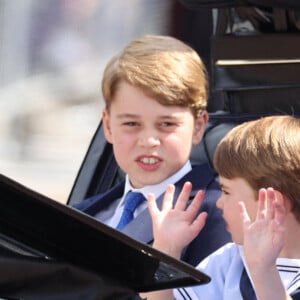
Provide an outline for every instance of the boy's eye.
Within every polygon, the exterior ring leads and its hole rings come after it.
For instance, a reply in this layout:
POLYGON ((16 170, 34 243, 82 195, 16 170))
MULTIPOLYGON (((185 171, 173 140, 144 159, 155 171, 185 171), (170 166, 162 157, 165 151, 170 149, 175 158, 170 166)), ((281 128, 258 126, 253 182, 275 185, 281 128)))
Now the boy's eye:
POLYGON ((138 124, 139 123, 132 121, 127 122, 123 123, 123 125, 131 127, 137 126, 138 124))
POLYGON ((159 125, 162 127, 169 127, 174 126, 177 124, 173 122, 163 122, 159 125))
POLYGON ((222 193, 225 195, 228 195, 230 193, 226 191, 227 190, 222 189, 222 193))

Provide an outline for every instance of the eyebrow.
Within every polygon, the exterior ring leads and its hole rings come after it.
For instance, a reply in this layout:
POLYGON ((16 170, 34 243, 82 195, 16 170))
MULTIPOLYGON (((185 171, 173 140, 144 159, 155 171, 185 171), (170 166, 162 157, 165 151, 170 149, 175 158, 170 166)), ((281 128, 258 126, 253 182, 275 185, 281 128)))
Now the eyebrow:
POLYGON ((139 116, 139 115, 127 113, 123 113, 125 114, 119 114, 118 113, 117 118, 121 119, 124 118, 138 118, 139 116))
MULTIPOLYGON (((126 113, 122 114, 117 115, 117 118, 121 119, 124 118, 140 118, 141 116, 136 114, 126 113)), ((171 120, 179 118, 176 116, 164 115, 160 115, 162 116, 157 116, 157 119, 162 119, 166 120, 164 119, 171 120)))
POLYGON ((223 183, 219 183, 220 187, 223 188, 228 189, 228 186, 224 185, 223 183))

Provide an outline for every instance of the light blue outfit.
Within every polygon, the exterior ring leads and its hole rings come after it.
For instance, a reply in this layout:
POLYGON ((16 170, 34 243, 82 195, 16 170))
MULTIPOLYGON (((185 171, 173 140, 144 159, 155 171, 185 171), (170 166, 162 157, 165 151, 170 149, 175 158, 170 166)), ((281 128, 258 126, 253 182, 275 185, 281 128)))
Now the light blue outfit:
MULTIPOLYGON (((210 255, 199 264, 196 268, 206 273, 211 277, 211 281, 207 284, 184 288, 174 289, 174 295, 176 300, 243 300, 240 290, 240 281, 243 270, 247 268, 244 257, 243 251, 243 247, 233 243, 228 243, 210 255)), ((278 258, 276 262, 283 283, 290 293, 297 289, 300 284, 300 259, 296 259, 278 258)))

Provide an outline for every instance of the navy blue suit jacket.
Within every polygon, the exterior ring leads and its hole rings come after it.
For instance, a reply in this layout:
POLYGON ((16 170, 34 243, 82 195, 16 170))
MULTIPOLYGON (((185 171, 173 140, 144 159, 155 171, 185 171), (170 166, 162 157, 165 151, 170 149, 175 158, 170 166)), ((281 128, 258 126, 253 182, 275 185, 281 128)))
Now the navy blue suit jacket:
MULTIPOLYGON (((204 211, 208 212, 208 216, 205 227, 201 232, 183 252, 182 259, 189 264, 196 265, 204 258, 227 242, 231 241, 231 238, 225 227, 225 223, 222 217, 222 213, 216 206, 216 201, 219 197, 221 192, 215 174, 208 164, 205 164, 195 167, 179 181, 175 185, 176 188, 175 195, 176 200, 185 182, 188 181, 192 182, 193 188, 190 198, 191 201, 199 189, 205 190, 205 198, 199 212, 204 211)), ((101 221, 101 214, 104 220, 113 215, 114 211, 118 204, 119 200, 123 195, 125 182, 123 181, 106 192, 84 200, 74 206, 74 207, 91 216, 94 216, 100 212, 97 218, 101 221)), ((150 245, 153 241, 152 223, 148 208, 147 208, 124 228, 122 232, 139 241, 150 245)), ((163 199, 163 195, 156 200, 160 208, 163 199)))

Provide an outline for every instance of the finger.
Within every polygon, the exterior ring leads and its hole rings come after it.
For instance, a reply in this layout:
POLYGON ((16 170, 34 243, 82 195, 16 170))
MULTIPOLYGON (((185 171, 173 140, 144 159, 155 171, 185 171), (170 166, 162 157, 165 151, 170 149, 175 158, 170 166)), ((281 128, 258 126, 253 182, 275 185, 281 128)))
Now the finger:
POLYGON ((185 182, 185 183, 179 195, 175 205, 175 209, 181 210, 185 210, 188 202, 190 198, 190 194, 192 189, 192 186, 191 182, 185 182))
POLYGON ((197 215, 199 211, 203 201, 205 195, 204 191, 198 191, 195 196, 193 200, 189 206, 188 205, 187 211, 189 215, 193 218, 197 215))
POLYGON ((207 212, 201 212, 193 222, 191 225, 191 227, 195 237, 199 234, 205 225, 206 221, 208 215, 207 212))
POLYGON ((275 214, 273 202, 276 201, 276 197, 275 192, 273 188, 267 188, 266 192, 267 202, 267 209, 266 218, 270 220, 274 218, 275 214))
POLYGON ((164 197, 163 201, 162 210, 169 210, 173 208, 173 201, 174 197, 175 187, 173 184, 169 184, 167 187, 164 197))
POLYGON ((148 203, 148 207, 151 218, 152 218, 159 213, 159 210, 157 206, 155 195, 153 193, 149 193, 147 197, 148 203))
POLYGON ((238 204, 238 206, 241 218, 244 228, 249 226, 251 222, 250 218, 247 211, 245 204, 243 201, 240 201, 238 204))
POLYGON ((257 214, 256 218, 259 220, 260 219, 265 219, 266 212, 267 206, 266 200, 267 198, 267 193, 266 189, 262 188, 259 191, 259 197, 258 201, 257 214))

